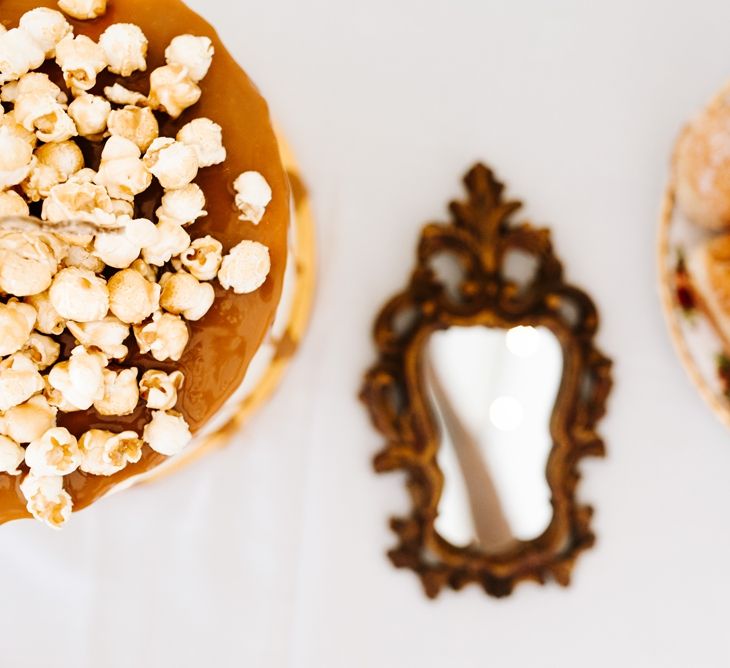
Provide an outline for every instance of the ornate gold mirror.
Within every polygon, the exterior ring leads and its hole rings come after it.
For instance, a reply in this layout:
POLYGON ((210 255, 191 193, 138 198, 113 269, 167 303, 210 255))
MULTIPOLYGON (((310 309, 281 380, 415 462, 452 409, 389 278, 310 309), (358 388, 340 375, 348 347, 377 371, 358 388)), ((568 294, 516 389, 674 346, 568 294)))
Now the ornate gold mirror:
POLYGON ((361 396, 386 444, 374 461, 376 472, 405 470, 412 503, 411 515, 390 521, 399 543, 388 554, 395 566, 413 569, 420 577, 428 597, 434 597, 445 587, 459 589, 473 581, 493 596, 506 596, 520 580, 544 583, 549 577, 567 586, 576 556, 595 542, 590 526, 592 509, 576 500, 580 460, 587 455, 603 456, 605 445, 595 430, 611 387, 611 362, 595 348, 594 340, 599 318, 590 296, 564 281, 561 263, 552 250, 549 231, 511 220, 521 203, 503 199, 503 186, 486 166, 478 164, 464 177, 468 199, 450 204, 451 223, 426 225, 419 241, 416 268, 406 289, 392 298, 377 316, 374 333, 379 359, 367 374, 361 396))

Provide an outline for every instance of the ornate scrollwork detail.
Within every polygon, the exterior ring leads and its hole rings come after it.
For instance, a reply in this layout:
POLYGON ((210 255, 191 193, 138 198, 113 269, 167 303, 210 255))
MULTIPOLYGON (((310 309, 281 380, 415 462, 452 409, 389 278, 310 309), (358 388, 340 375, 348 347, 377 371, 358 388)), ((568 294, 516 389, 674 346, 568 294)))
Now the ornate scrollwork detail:
POLYGON ((492 596, 507 596, 518 582, 529 580, 544 583, 549 577, 566 586, 577 555, 595 543, 590 524, 592 509, 575 500, 581 458, 604 455, 604 443, 596 430, 612 385, 610 361, 594 345, 599 316, 589 295, 564 281, 562 265, 554 253, 549 231, 511 220, 522 204, 504 198, 504 187, 487 167, 477 163, 464 178, 468 198, 450 204, 451 222, 425 225, 419 241, 416 267, 406 288, 388 301, 375 319, 374 336, 378 352, 377 363, 367 372, 361 394, 376 429, 383 435, 386 444, 373 460, 377 473, 404 469, 413 505, 410 517, 392 519, 391 526, 400 541, 388 554, 394 565, 414 570, 420 576, 427 595, 434 598, 445 586, 457 589, 476 581, 492 596), (439 535, 434 525, 444 480, 437 462, 440 434, 423 386, 422 349, 432 332, 453 326, 480 326, 507 328, 523 325, 541 325, 550 329, 562 344, 564 360, 563 377, 551 420, 553 446, 545 474, 552 493, 553 519, 543 534, 532 541, 520 542, 506 554, 487 555, 471 547, 456 547, 439 535), (535 265, 531 276, 520 280, 509 274, 509 258, 514 252, 528 258, 535 265), (440 273, 437 265, 449 257, 453 271, 448 277, 440 273))

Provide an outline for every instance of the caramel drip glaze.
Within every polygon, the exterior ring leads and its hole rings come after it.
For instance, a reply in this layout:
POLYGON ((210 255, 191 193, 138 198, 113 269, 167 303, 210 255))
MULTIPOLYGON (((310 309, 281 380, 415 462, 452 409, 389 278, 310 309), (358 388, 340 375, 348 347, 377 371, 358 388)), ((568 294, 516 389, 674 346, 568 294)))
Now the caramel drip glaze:
MULTIPOLYGON (((103 95, 103 87, 118 81, 130 89, 148 94, 149 72, 164 63, 164 49, 175 36, 186 33, 209 36, 216 47, 212 67, 201 84, 202 99, 175 121, 164 114, 157 114, 161 135, 174 137, 180 127, 196 117, 207 117, 221 125, 228 156, 224 164, 201 169, 196 180, 205 193, 208 215, 187 229, 193 239, 210 234, 222 242, 225 252, 244 238, 259 241, 270 248, 272 268, 266 283, 257 292, 241 296, 222 289, 215 280, 216 302, 204 319, 189 323, 190 341, 182 359, 176 363, 162 363, 138 354, 133 335, 127 342, 131 352, 123 366, 137 366, 140 375, 148 368, 179 369, 186 375, 177 406, 195 433, 216 413, 241 383, 250 362, 269 329, 279 303, 287 255, 287 235, 290 213, 290 192, 266 103, 259 92, 221 43, 212 27, 178 0, 112 0, 105 16, 93 21, 70 20, 76 34, 84 34, 96 40, 111 23, 128 22, 140 26, 149 40, 148 71, 123 79, 105 71, 92 92, 103 95), (260 171, 271 186, 274 196, 259 227, 238 220, 232 184, 237 175, 246 170, 260 171)), ((88 506, 124 480, 154 468, 167 459, 146 447, 141 461, 110 477, 93 476, 78 471, 65 478, 65 486, 73 498, 75 511, 88 506)), ((115 431, 134 429, 140 433, 150 415, 141 405, 131 417, 102 417, 93 410, 68 414, 59 413, 59 424, 78 436, 89 428, 103 428, 115 431)), ((0 523, 28 516, 19 486, 22 476, 0 475, 0 523)), ((21 14, 38 6, 57 8, 56 3, 48 0, 2 0, 0 19, 7 28, 16 27, 21 14)), ((163 192, 156 183, 138 198, 136 215, 153 219, 163 192)), ((79 140, 89 168, 97 169, 102 145, 79 140)), ((65 89, 59 68, 49 60, 42 70, 65 89)), ((75 343, 66 332, 61 338, 65 355, 75 343)))

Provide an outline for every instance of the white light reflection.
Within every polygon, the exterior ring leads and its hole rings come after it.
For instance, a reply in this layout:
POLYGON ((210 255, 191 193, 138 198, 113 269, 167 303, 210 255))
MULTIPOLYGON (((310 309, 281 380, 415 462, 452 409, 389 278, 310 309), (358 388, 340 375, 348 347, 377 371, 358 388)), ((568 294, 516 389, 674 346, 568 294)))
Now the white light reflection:
POLYGON ((518 326, 511 329, 506 333, 505 344, 508 350, 513 354, 519 357, 527 357, 532 356, 536 352, 540 342, 540 337, 537 330, 531 326, 518 326))
POLYGON ((514 431, 522 424, 524 417, 524 412, 522 404, 516 399, 510 396, 502 396, 495 399, 490 406, 489 413, 490 420, 495 427, 502 431, 514 431))

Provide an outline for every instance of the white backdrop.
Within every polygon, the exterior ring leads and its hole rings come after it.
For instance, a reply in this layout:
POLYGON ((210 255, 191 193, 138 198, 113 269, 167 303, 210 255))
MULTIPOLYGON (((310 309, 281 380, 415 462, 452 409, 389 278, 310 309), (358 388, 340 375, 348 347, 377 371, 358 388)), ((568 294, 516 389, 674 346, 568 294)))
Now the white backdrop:
POLYGON ((728 665, 727 612, 730 595, 730 438, 700 401, 673 355, 658 304, 654 253, 656 221, 671 144, 681 123, 730 73, 730 2, 703 0, 534 1, 298 0, 247 1, 190 0, 211 21, 265 93, 300 157, 315 199, 321 245, 321 279, 313 328, 281 392, 231 447, 170 480, 119 495, 78 516, 61 534, 27 521, 0 528, 0 666, 11 668, 72 665, 77 668, 241 666, 324 668, 414 666, 711 667, 728 665), (369 459, 380 444, 356 399, 361 373, 372 360, 369 326, 379 305, 407 277, 420 224, 444 215, 446 200, 461 193, 459 177, 475 159, 487 159, 529 205, 529 217, 551 226, 569 278, 592 291, 604 317, 599 343, 615 360, 616 387, 603 428, 610 456, 587 463, 580 496, 596 506, 597 547, 578 561, 572 588, 521 586, 509 600, 491 600, 475 588, 428 602, 413 574, 392 569, 383 554, 392 542, 386 519, 408 505, 398 477, 375 477, 369 459))

